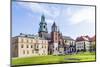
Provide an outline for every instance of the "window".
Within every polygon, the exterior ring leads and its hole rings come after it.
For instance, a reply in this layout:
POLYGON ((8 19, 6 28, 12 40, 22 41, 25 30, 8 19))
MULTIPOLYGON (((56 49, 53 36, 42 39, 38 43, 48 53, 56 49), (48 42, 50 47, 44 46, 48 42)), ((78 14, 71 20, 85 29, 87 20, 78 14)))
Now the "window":
POLYGON ((45 53, 45 50, 43 50, 43 53, 45 53))
POLYGON ((45 47, 46 49, 46 44, 45 47))
POLYGON ((52 46, 53 48, 55 47, 53 46, 52 46))
POLYGON ((66 44, 66 42, 68 41, 64 40, 66 44))
POLYGON ((43 49, 43 44, 42 47, 43 49))
POLYGON ((34 40, 31 40, 31 44, 33 41, 34 40))
POLYGON ((23 45, 21 45, 21 48, 23 48, 23 45))
POLYGON ((32 50, 32 53, 34 53, 34 50, 32 50))
POLYGON ((57 51, 57 48, 56 49, 57 51))
POLYGON ((29 51, 27 49, 27 54, 29 54, 29 51))
POLYGON ((27 49, 29 47, 27 44, 27 49))
POLYGON ((17 48, 17 45, 15 45, 15 48, 17 48))
POLYGON ((41 37, 43 36, 41 35, 40 35, 41 37))
POLYGON ((23 50, 23 54, 25 54, 25 50, 23 50))
POLYGON ((35 52, 38 53, 38 51, 35 52))
POLYGON ((28 44, 28 39, 27 42, 28 44))
POLYGON ((55 40, 57 40, 57 37, 55 37, 55 40))
POLYGON ((85 41, 84 44, 85 46, 85 41))
POLYGON ((36 48, 38 48, 38 45, 36 45, 36 48))
POLYGON ((44 43, 44 41, 41 42, 44 43))
POLYGON ((45 29, 45 26, 44 27, 45 29))
POLYGON ((23 39, 21 39, 21 42, 23 42, 23 39))
POLYGON ((33 45, 31 45, 31 48, 33 48, 33 45))

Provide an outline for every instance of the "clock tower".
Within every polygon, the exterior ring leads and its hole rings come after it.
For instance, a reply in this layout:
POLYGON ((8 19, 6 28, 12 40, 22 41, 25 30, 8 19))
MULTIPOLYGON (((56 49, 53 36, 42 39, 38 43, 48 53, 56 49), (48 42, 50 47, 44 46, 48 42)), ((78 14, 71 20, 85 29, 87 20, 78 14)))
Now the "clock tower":
POLYGON ((41 19, 39 26, 41 27, 39 27, 39 31, 38 32, 40 37, 45 38, 45 36, 46 36, 48 32, 47 27, 47 23, 45 21, 45 16, 43 15, 42 14, 41 19))

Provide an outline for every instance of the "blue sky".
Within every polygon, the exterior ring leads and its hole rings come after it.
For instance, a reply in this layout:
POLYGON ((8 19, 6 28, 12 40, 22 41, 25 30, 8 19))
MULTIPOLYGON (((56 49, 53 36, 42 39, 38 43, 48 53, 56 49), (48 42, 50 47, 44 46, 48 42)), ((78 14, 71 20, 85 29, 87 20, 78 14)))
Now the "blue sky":
POLYGON ((38 3, 24 2, 14 2, 16 1, 12 2, 12 36, 15 36, 20 34, 18 33, 33 34, 37 34, 39 28, 40 18, 41 20, 41 15, 44 14, 46 19, 48 30, 50 34, 51 30, 51 26, 53 23, 55 21, 63 35, 69 36, 75 39, 77 37, 83 35, 87 35, 91 36, 95 35, 95 7, 87 6, 70 5, 66 5, 54 4, 38 3))

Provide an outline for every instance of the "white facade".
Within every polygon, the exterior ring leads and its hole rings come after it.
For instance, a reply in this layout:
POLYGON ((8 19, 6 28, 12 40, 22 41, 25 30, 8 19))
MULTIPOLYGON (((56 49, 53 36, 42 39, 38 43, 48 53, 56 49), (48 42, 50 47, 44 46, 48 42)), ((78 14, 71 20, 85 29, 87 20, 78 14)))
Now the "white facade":
POLYGON ((11 45, 12 45, 12 51, 11 49, 12 53, 12 56, 15 57, 24 57, 31 56, 35 56, 44 55, 42 56, 48 55, 48 41, 46 40, 40 40, 26 37, 17 37, 13 38, 13 41, 11 45))
POLYGON ((79 50, 84 50, 85 47, 87 52, 88 51, 90 50, 90 42, 86 41, 80 41, 76 42, 76 51, 79 50))
POLYGON ((64 40, 64 43, 68 45, 75 45, 75 41, 73 40, 64 40))
POLYGON ((52 43, 54 44, 53 47, 53 55, 58 55, 58 43, 52 43))

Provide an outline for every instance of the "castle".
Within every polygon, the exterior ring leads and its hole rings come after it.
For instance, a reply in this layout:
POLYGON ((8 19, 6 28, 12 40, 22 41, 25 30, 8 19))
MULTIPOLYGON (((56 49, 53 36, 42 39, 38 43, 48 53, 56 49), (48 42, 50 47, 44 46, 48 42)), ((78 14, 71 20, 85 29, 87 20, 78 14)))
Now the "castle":
POLYGON ((61 31, 59 30, 58 25, 57 27, 55 20, 53 23, 51 27, 51 31, 49 34, 48 31, 47 24, 45 20, 45 16, 43 14, 41 17, 41 22, 40 20, 38 35, 33 35, 20 33, 20 35, 13 37, 12 38, 11 47, 11 51, 12 57, 19 57, 34 56, 39 56, 54 55, 62 55, 70 53, 75 53, 76 51, 76 45, 75 40, 68 36, 63 36, 61 31))

